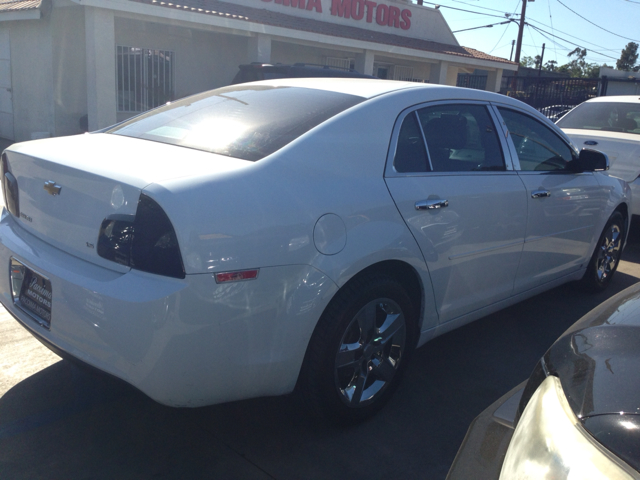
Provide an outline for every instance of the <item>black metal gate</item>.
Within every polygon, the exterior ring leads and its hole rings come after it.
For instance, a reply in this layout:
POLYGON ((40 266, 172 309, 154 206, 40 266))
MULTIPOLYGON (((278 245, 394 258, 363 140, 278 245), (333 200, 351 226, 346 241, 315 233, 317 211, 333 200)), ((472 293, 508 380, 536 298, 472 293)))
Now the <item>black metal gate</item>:
MULTIPOLYGON (((558 115, 591 98, 598 96, 600 78, 555 78, 515 76, 503 76, 500 93, 520 100, 539 110, 547 116, 555 120, 558 115)), ((487 75, 473 75, 459 74, 456 86, 485 90, 486 86, 487 75)))
POLYGON ((550 116, 562 109, 567 110, 591 98, 598 96, 599 78, 552 78, 530 77, 517 77, 510 76, 503 77, 500 93, 520 100, 550 116))

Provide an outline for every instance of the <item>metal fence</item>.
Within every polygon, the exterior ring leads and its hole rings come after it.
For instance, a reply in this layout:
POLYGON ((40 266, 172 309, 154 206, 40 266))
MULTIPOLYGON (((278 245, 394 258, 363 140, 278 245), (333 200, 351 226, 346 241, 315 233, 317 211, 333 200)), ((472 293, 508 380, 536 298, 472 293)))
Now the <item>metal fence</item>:
MULTIPOLYGON (((599 78, 584 79, 580 78, 555 78, 515 76, 503 76, 500 93, 520 100, 537 109, 547 116, 554 119, 561 113, 599 94, 600 82, 599 78)), ((487 75, 475 75, 459 74, 457 80, 457 86, 484 90, 486 87, 487 75)))
POLYGON ((600 79, 596 78, 585 79, 581 78, 562 78, 518 77, 508 76, 503 78, 500 93, 504 94, 522 101, 541 111, 555 110, 549 107, 565 107, 570 108, 598 95, 598 91, 600 79))
POLYGON ((154 50, 124 46, 117 46, 117 112, 142 112, 163 104, 174 99, 174 53, 170 51, 154 50))
POLYGON ((457 86, 460 87, 470 88, 482 90, 486 90, 487 76, 485 75, 475 75, 459 74, 457 78, 457 86))

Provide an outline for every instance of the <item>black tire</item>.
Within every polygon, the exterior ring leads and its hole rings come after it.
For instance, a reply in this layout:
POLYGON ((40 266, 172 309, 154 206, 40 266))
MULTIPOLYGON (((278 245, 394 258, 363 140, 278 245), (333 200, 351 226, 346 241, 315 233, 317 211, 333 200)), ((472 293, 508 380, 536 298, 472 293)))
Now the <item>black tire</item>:
POLYGON ((604 290, 609 284, 618 266, 621 257, 626 231, 626 227, 624 219, 620 212, 614 212, 608 221, 599 239, 585 274, 582 280, 582 285, 584 289, 590 292, 599 292, 604 290))
POLYGON ((331 301, 319 321, 310 342, 298 385, 301 394, 314 414, 344 423, 355 423, 371 417, 387 403, 397 387, 416 343, 417 322, 413 304, 403 287, 391 277, 379 273, 354 279, 342 288, 331 301))

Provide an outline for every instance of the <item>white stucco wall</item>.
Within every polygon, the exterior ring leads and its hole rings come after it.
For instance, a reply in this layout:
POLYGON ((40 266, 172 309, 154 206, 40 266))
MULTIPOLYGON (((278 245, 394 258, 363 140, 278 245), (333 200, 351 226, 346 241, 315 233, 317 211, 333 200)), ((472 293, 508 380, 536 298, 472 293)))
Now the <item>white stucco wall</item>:
MULTIPOLYGON (((247 45, 248 37, 227 34, 173 25, 166 25, 130 18, 115 17, 115 40, 117 45, 124 46, 166 50, 174 52, 175 57, 174 75, 176 99, 207 90, 230 84, 238 69, 238 65, 248 61, 247 45)), ((128 118, 133 114, 121 112, 118 116, 118 121, 128 118)))
POLYGON ((344 49, 321 48, 274 40, 272 43, 272 48, 271 63, 281 63, 290 64, 298 62, 320 64, 325 64, 326 57, 345 59, 349 58, 354 60, 358 52, 352 50, 344 49))
POLYGON ((16 141, 29 140, 33 138, 53 135, 55 130, 54 113, 52 100, 53 92, 52 76, 53 66, 52 41, 50 23, 50 18, 12 22, 3 22, 2 28, 9 32, 11 39, 11 66, 14 121, 14 136, 16 141))
POLYGON ((8 30, 0 28, 0 138, 14 140, 13 96, 12 89, 11 64, 11 40, 8 30))
POLYGON ((607 96, 622 95, 636 95, 640 94, 640 72, 629 72, 616 70, 610 67, 600 67, 600 76, 607 76, 609 80, 606 93, 607 96), (615 81, 615 79, 626 80, 626 81, 615 81), (634 81, 628 81, 629 80, 636 80, 634 81))
POLYGON ((78 6, 53 9, 51 13, 51 26, 53 46, 52 79, 52 99, 54 111, 55 123, 54 135, 59 136, 81 133, 80 118, 87 113, 87 88, 85 42, 85 25, 83 8, 78 6))
MULTIPOLYGON (((0 87, 10 85, 12 103, 0 97, 0 120, 9 127, 12 108, 14 138, 20 141, 38 137, 74 134, 81 131, 80 118, 89 113, 89 128, 101 128, 130 117, 134 112, 117 112, 117 81, 116 56, 117 46, 174 51, 174 71, 175 99, 230 84, 240 65, 254 61, 289 63, 299 62, 325 64, 328 57, 353 59, 355 68, 364 73, 376 74, 374 66, 388 69, 389 79, 402 67, 413 67, 412 79, 454 85, 459 68, 484 68, 501 70, 502 64, 479 59, 459 59, 443 53, 420 51, 363 41, 251 23, 234 19, 120 0, 53 0, 53 8, 34 11, 32 19, 13 20, 6 17, 0 21, 0 31, 10 41, 2 43, 10 52, 0 55, 0 62, 10 66, 10 81, 0 78, 0 87)), ((368 23, 366 15, 354 19, 362 0, 351 0, 352 9, 348 11, 349 0, 289 0, 289 6, 282 0, 222 0, 326 22, 457 45, 455 38, 438 10, 397 0, 384 0, 366 3, 366 9, 373 4, 399 12, 411 12, 411 28, 405 29, 391 25, 378 25, 375 16, 368 23), (336 15, 336 5, 342 6, 342 14, 336 15)))

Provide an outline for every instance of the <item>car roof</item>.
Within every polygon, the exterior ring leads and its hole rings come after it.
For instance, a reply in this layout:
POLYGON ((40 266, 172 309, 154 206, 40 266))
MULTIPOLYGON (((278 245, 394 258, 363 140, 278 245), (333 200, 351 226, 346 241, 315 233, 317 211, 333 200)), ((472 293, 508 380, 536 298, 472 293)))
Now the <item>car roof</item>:
POLYGON ((587 102, 592 103, 598 102, 609 103, 640 103, 640 96, 636 95, 618 95, 616 96, 605 96, 597 97, 587 100, 587 102))
MULTIPOLYGON (((406 91, 416 92, 421 90, 425 92, 425 100, 448 99, 469 99, 516 104, 522 106, 521 102, 506 96, 487 91, 457 87, 435 84, 364 78, 287 78, 254 82, 262 85, 285 86, 316 89, 359 96, 368 99, 390 93, 406 91)), ((245 87, 252 83, 244 83, 245 87)))

